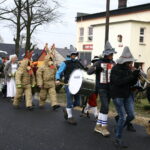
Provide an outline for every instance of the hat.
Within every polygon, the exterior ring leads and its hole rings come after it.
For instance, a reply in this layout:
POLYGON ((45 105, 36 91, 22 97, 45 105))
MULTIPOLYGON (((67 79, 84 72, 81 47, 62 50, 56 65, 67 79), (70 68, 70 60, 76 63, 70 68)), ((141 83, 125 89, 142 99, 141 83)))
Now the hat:
POLYGON ((79 54, 75 48, 70 48, 68 51, 67 57, 68 56, 74 55, 78 56, 78 54, 79 54))
POLYGON ((126 62, 135 62, 136 60, 131 53, 129 47, 127 46, 125 46, 121 55, 117 61, 118 64, 122 64, 126 62))
POLYGON ((114 48, 112 48, 111 44, 107 41, 105 45, 105 50, 103 52, 103 56, 106 56, 112 54, 117 53, 114 48))
POLYGON ((99 60, 100 58, 98 56, 94 56, 94 58, 90 61, 93 63, 99 60))

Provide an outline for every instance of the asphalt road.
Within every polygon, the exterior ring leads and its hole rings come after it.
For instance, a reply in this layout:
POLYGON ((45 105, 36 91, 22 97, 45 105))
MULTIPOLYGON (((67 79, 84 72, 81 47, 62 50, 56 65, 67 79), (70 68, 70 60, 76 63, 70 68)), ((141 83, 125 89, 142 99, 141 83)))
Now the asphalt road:
MULTIPOLYGON (((112 141, 113 139, 113 128, 115 123, 113 119, 109 118, 109 128, 111 132, 111 136, 108 138, 103 137, 99 134, 94 132, 95 123, 93 118, 89 119, 80 117, 80 112, 76 111, 74 113, 76 120, 77 118, 78 125, 74 126, 67 124, 63 117, 62 108, 54 112, 48 104, 44 110, 37 109, 37 101, 34 102, 36 107, 33 111, 29 111, 25 110, 24 106, 19 110, 14 110, 12 107, 11 102, 5 99, 0 98, 0 150, 116 150, 112 141)), ((144 127, 136 125, 135 126, 138 132, 132 133, 125 130, 124 133, 124 140, 129 146, 128 150, 146 150, 150 149, 150 136, 146 134, 144 127)))

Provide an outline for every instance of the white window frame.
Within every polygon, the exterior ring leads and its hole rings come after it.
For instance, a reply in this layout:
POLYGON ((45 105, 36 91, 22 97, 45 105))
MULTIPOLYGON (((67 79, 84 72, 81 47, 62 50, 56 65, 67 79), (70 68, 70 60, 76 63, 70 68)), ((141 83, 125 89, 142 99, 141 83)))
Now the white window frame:
POLYGON ((83 42, 84 40, 84 27, 80 27, 79 30, 79 42, 83 42))
POLYGON ((88 42, 92 42, 93 40, 93 28, 94 27, 90 26, 88 28, 88 40, 87 38, 88 42))
POLYGON ((139 40, 139 44, 141 45, 145 45, 145 29, 147 28, 143 27, 140 27, 140 31, 139 40), (142 37, 142 42, 141 40, 142 37), (143 30, 143 31, 142 32, 142 30, 143 30))

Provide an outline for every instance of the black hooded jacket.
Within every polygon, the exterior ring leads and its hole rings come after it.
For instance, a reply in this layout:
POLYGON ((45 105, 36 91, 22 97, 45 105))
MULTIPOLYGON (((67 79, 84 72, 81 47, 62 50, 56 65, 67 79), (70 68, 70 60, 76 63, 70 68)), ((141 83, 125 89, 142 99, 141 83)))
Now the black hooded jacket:
POLYGON ((111 71, 110 80, 110 90, 112 98, 128 98, 132 91, 132 86, 136 84, 138 79, 138 77, 134 76, 134 75, 130 69, 124 64, 118 64, 114 66, 111 71))

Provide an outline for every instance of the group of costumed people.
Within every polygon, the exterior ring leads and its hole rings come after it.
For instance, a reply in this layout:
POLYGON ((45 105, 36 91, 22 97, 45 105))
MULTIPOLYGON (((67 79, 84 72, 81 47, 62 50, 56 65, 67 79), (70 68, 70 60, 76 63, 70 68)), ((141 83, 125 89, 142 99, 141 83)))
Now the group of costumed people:
POLYGON ((24 95, 25 99, 25 104, 27 109, 29 110, 33 110, 32 94, 33 92, 32 88, 36 88, 34 87, 36 86, 41 89, 40 92, 39 97, 40 95, 39 106, 40 108, 44 107, 46 99, 48 94, 50 95, 51 105, 53 109, 54 110, 58 109, 60 106, 57 101, 56 95, 55 84, 55 79, 56 67, 53 63, 53 58, 51 54, 47 54, 45 57, 43 65, 36 70, 36 72, 34 72, 30 58, 31 58, 31 54, 29 52, 29 55, 19 62, 17 60, 17 56, 15 55, 11 55, 9 60, 6 64, 4 68, 4 72, 7 85, 7 92, 6 96, 11 98, 12 99, 14 108, 18 109, 22 98, 24 95))
MULTIPOLYGON (((27 109, 31 110, 33 109, 32 96, 32 88, 36 86, 40 89, 39 98, 39 107, 42 108, 44 107, 48 94, 50 95, 51 105, 54 111, 60 107, 57 101, 56 86, 61 85, 62 83, 62 75, 64 78, 63 82, 64 86, 66 95, 66 106, 63 110, 65 120, 72 125, 76 125, 77 122, 73 114, 73 108, 80 105, 80 101, 81 95, 77 93, 73 95, 69 90, 68 85, 69 79, 73 71, 77 69, 81 69, 86 71, 88 75, 96 74, 96 82, 95 91, 87 99, 87 103, 82 111, 83 115, 88 115, 89 110, 92 109, 95 117, 97 118, 95 127, 94 131, 106 136, 110 135, 108 128, 108 121, 109 105, 111 98, 115 106, 117 112, 117 116, 115 118, 116 122, 114 143, 116 146, 125 148, 128 146, 122 142, 123 130, 126 126, 128 131, 136 132, 134 127, 131 122, 135 118, 134 109, 134 90, 135 86, 139 79, 140 75, 140 70, 136 69, 133 69, 133 63, 136 61, 132 55, 128 46, 124 47, 123 51, 116 63, 113 60, 113 56, 116 52, 109 42, 107 42, 101 58, 97 56, 91 61, 92 65, 85 68, 80 62, 77 58, 79 53, 75 50, 69 51, 66 60, 61 63, 57 70, 52 53, 48 53, 45 57, 43 65, 38 68, 35 73, 33 70, 30 59, 32 57, 27 57, 18 63, 16 55, 11 56, 10 61, 6 65, 4 69, 5 74, 7 83, 7 96, 13 98, 13 104, 14 108, 18 108, 22 97, 24 94, 26 103, 25 104, 27 109), (96 99, 99 94, 100 106, 100 111, 98 112, 96 99)), ((148 131, 150 134, 150 122, 149 125, 148 131)))
MULTIPOLYGON (((114 144, 118 147, 127 148, 128 146, 122 142, 123 129, 126 127, 128 131, 136 132, 136 131, 131 121, 135 118, 134 107, 134 90, 136 90, 135 86, 138 81, 140 77, 140 69, 133 69, 133 63, 136 61, 132 55, 128 46, 124 47, 123 51, 116 63, 113 60, 113 56, 116 52, 108 41, 105 46, 105 50, 103 52, 103 58, 94 57, 92 66, 88 68, 83 68, 78 59, 74 59, 78 56, 78 52, 71 53, 70 57, 65 61, 61 64, 56 74, 56 84, 60 84, 61 75, 64 74, 65 89, 67 101, 67 105, 64 110, 64 117, 69 124, 76 125, 77 123, 73 115, 73 109, 79 102, 79 97, 78 93, 74 95, 71 94, 68 88, 68 81, 70 77, 72 72, 77 69, 85 69, 89 75, 96 74, 96 85, 95 92, 89 96, 86 106, 82 112, 87 114, 89 108, 94 108, 95 116, 97 116, 96 127, 95 125, 94 131, 99 133, 106 137, 110 135, 108 128, 108 119, 109 105, 111 98, 115 106, 117 112, 117 116, 115 116, 116 123, 115 132, 114 144), (100 106, 100 112, 96 114, 97 108, 96 99, 99 94, 100 106)), ((147 131, 150 133, 150 123, 147 131)))

